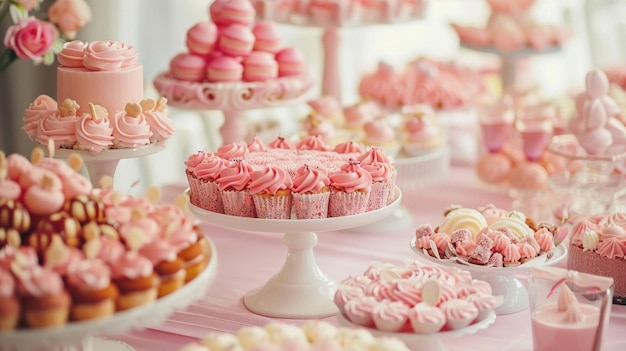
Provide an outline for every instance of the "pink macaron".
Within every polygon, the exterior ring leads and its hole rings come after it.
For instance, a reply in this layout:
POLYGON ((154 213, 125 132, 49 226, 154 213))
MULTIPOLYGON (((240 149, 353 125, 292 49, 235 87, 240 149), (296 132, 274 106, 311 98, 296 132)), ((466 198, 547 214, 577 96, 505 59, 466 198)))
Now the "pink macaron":
POLYGON ((217 0, 210 8, 211 19, 219 26, 222 27, 228 26, 234 24, 240 24, 246 26, 250 26, 253 24, 256 12, 250 0, 217 0))
POLYGON ((303 54, 296 48, 292 47, 288 47, 283 49, 276 53, 275 58, 278 64, 280 77, 288 76, 292 76, 299 75, 305 72, 305 63, 303 54))
POLYGON ((255 38, 250 28, 239 24, 232 24, 220 31, 219 38, 219 48, 224 54, 232 56, 246 56, 251 53, 254 45, 255 38))
POLYGON ((246 81, 268 81, 266 80, 277 78, 278 74, 278 65, 272 53, 261 51, 254 51, 244 59, 243 64, 244 69, 243 78, 246 81))
POLYGON ((207 77, 210 82, 226 82, 241 81, 243 77, 243 73, 244 69, 243 66, 238 59, 228 56, 217 56, 209 61, 207 68, 207 77))
POLYGON ((187 31, 186 40, 186 45, 190 53, 201 55, 207 55, 213 51, 217 42, 218 34, 217 26, 213 23, 208 21, 204 21, 196 24, 187 31))
POLYGON ((201 81, 205 80, 207 63, 205 57, 189 53, 180 53, 170 60, 170 72, 174 78, 187 81, 201 81))
POLYGON ((257 51, 264 51, 272 53, 276 53, 280 49, 281 41, 282 37, 277 25, 273 22, 269 21, 258 21, 254 26, 252 30, 255 37, 254 50, 257 51))

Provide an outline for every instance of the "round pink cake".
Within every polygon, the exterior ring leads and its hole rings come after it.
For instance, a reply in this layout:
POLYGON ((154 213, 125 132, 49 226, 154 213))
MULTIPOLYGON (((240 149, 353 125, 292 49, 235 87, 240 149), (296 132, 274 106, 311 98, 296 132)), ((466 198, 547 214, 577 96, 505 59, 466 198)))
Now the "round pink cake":
POLYGON ((595 215, 579 220, 571 230, 567 265, 568 269, 598 275, 612 277, 615 283, 613 303, 622 305, 626 305, 626 213, 615 213, 606 215, 595 215))

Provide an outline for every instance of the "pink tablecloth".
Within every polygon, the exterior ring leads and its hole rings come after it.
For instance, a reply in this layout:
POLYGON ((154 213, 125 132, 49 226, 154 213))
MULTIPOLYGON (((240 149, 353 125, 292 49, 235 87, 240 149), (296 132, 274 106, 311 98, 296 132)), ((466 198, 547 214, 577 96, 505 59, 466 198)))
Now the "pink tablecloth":
MULTIPOLYGON (((127 343, 137 350, 176 350, 184 344, 199 338, 211 331, 233 332, 245 325, 264 325, 273 319, 250 313, 243 304, 242 298, 246 293, 262 285, 281 268, 286 256, 286 250, 280 233, 245 233, 203 224, 204 229, 215 245, 219 256, 218 273, 206 296, 183 311, 177 312, 162 325, 154 329, 145 329, 114 337, 127 343)), ((361 274, 372 261, 399 263, 405 259, 413 259, 417 257, 409 247, 409 241, 413 235, 415 226, 422 223, 436 224, 442 218, 443 210, 453 203, 469 207, 477 207, 490 203, 509 209, 512 202, 506 195, 491 192, 477 185, 472 168, 453 167, 449 177, 441 183, 403 196, 402 207, 413 215, 413 225, 400 230, 385 230, 375 233, 367 233, 356 230, 318 233, 319 242, 314 250, 318 265, 327 276, 338 282, 351 275, 361 274)), ((443 339, 443 343, 448 350, 532 350, 530 322, 528 310, 513 314, 497 316, 496 323, 475 334, 443 339)), ((605 350, 626 350, 626 337, 623 332, 626 327, 626 307, 614 305, 609 326, 606 332, 605 350)), ((336 324, 335 316, 323 319, 336 324)), ((168 189, 174 193, 182 191, 181 187, 168 189)), ((304 320, 289 320, 290 323, 301 324, 304 320)))

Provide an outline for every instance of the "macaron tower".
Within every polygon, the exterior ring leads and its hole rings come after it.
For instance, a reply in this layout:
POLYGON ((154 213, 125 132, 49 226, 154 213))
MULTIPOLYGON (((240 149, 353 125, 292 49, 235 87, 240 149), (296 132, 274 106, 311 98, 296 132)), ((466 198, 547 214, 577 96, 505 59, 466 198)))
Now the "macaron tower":
POLYGON ((176 55, 170 62, 170 73, 173 78, 181 81, 200 82, 263 82, 281 77, 298 76, 305 72, 304 56, 295 48, 282 46, 281 42, 282 38, 277 25, 271 21, 254 22, 256 11, 249 0, 216 0, 209 7, 209 20, 196 23, 187 32, 185 41, 187 50, 176 55))

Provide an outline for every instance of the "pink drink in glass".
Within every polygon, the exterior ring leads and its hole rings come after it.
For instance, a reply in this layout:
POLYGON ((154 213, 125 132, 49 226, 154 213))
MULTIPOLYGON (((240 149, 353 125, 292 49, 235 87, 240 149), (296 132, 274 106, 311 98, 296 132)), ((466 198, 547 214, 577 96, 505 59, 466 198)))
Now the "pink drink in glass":
POLYGON ((563 320, 562 314, 554 312, 557 310, 556 303, 539 306, 532 315, 533 351, 552 351, 557 350, 580 351, 592 351, 595 337, 599 323, 600 309, 592 305, 581 305, 581 311, 584 317, 582 321, 575 323, 568 323, 563 320))

